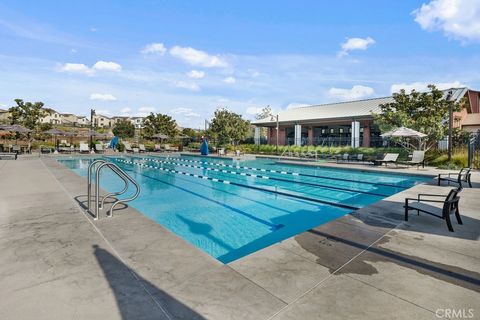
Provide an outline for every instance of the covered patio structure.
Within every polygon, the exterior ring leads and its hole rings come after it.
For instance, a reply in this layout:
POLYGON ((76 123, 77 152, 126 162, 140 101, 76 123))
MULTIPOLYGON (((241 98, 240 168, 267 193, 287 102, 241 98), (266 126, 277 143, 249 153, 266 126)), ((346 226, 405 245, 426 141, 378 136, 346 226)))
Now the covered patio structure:
MULTIPOLYGON (((266 143, 276 145, 278 135, 278 145, 291 145, 302 146, 306 145, 323 146, 350 146, 354 148, 359 147, 378 147, 384 144, 378 128, 374 122, 374 115, 381 112, 380 105, 394 101, 393 97, 376 98, 310 106, 289 109, 263 119, 257 120, 252 123, 255 127, 255 134, 254 139, 256 144, 266 143), (266 137, 262 137, 262 128, 266 128, 266 137)), ((457 102, 462 102, 462 111, 454 113, 455 121, 454 126, 468 131, 472 128, 480 127, 480 112, 479 108, 480 92, 464 88, 453 88, 444 91, 445 97, 451 92, 450 98, 457 102)))
POLYGON ((383 103, 392 102, 392 97, 381 98, 310 106, 286 110, 278 114, 278 124, 276 116, 270 117, 252 122, 256 126, 255 135, 255 142, 260 145, 261 139, 260 135, 262 126, 267 128, 266 143, 271 144, 277 144, 277 123, 278 125, 278 145, 287 145, 344 146, 349 145, 354 147, 378 145, 382 143, 379 130, 373 123, 373 113, 379 112, 379 105, 383 103))

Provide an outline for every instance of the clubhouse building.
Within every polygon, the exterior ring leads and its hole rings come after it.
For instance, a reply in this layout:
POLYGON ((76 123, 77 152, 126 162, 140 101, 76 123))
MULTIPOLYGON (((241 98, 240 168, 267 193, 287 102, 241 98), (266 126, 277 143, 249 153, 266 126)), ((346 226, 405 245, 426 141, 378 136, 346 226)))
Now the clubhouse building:
MULTIPOLYGON (((277 115, 254 121, 255 131, 255 143, 259 144, 265 142, 269 144, 276 144, 278 134, 278 145, 295 145, 300 146, 304 145, 341 146, 351 145, 353 147, 367 147, 380 146, 383 142, 378 128, 375 124, 373 115, 380 112, 380 105, 385 103, 394 102, 393 97, 385 97, 311 106, 290 109, 281 112, 277 115), (267 128, 267 134, 266 139, 261 137, 262 127, 267 128)), ((466 88, 453 88, 444 91, 445 97, 462 104, 462 111, 454 113, 454 127, 460 127, 463 131, 475 132, 480 129, 480 92, 466 88)))

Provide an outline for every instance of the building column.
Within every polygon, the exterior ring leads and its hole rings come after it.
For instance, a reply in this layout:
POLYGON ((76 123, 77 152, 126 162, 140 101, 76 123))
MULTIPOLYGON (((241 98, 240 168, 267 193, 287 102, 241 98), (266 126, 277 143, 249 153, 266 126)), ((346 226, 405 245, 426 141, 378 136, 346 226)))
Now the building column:
POLYGON ((294 145, 299 146, 301 146, 301 129, 302 131, 301 125, 296 124, 294 128, 294 145))
POLYGON ((311 145, 309 146, 313 145, 313 127, 309 127, 308 130, 308 145, 311 145))
POLYGON ((362 146, 365 147, 370 147, 370 123, 366 122, 363 128, 363 139, 362 146))
POLYGON ((279 143, 277 144, 281 145, 285 145, 286 144, 285 139, 285 129, 284 127, 280 127, 279 132, 279 143))
POLYGON ((360 123, 357 121, 353 121, 351 125, 351 147, 353 148, 357 148, 359 147, 360 139, 360 123))
POLYGON ((255 126, 254 141, 255 145, 260 145, 260 138, 261 128, 257 126, 255 126))

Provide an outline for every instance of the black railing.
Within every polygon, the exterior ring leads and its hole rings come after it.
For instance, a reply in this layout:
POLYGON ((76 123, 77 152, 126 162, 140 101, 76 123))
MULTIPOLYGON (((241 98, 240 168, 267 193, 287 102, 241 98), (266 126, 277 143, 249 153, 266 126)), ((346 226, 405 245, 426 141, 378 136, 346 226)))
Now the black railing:
POLYGON ((478 133, 473 134, 470 139, 468 145, 468 167, 473 168, 479 168, 480 166, 480 130, 476 132, 478 133))

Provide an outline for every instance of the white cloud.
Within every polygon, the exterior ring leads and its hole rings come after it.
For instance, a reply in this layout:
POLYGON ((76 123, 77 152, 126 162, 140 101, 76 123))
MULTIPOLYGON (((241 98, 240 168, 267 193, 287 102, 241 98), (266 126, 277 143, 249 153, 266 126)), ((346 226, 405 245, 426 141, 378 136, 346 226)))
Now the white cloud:
POLYGON ((288 104, 286 108, 287 110, 292 109, 299 108, 303 107, 310 106, 310 104, 300 103, 292 103, 288 104))
POLYGON ((157 110, 153 107, 142 107, 138 109, 140 112, 154 112, 157 110))
POLYGON ((111 94, 104 94, 98 93, 94 93, 90 95, 90 100, 110 101, 116 101, 117 99, 116 97, 111 94))
POLYGON ((194 111, 190 108, 179 107, 170 111, 172 112, 170 113, 178 115, 182 115, 186 117, 200 117, 200 114, 193 112, 194 111))
POLYGON ((236 81, 237 80, 233 77, 227 77, 222 80, 222 81, 228 84, 234 84, 236 81))
POLYGON ((156 53, 154 54, 164 55, 167 50, 163 43, 153 43, 146 45, 141 51, 141 53, 145 54, 156 53))
POLYGON ((97 61, 91 68, 84 64, 76 63, 66 63, 59 66, 59 71, 63 72, 76 73, 81 74, 92 75, 96 73, 96 71, 110 71, 117 72, 121 71, 122 67, 118 64, 114 62, 97 61))
POLYGON ((84 64, 74 63, 66 63, 62 65, 61 65, 59 69, 62 72, 75 73, 91 75, 95 72, 93 70, 84 64))
POLYGON ((337 88, 333 87, 329 89, 329 95, 337 99, 342 100, 355 100, 364 98, 373 95, 374 91, 374 89, 370 87, 360 85, 356 85, 351 88, 352 89, 337 88))
POLYGON ((200 89, 200 88, 197 84, 192 82, 179 81, 175 83, 175 87, 187 89, 193 91, 199 91, 200 89))
POLYGON ((408 93, 409 93, 413 90, 420 91, 418 92, 428 91, 428 86, 429 84, 433 84, 440 90, 444 90, 448 89, 453 88, 465 87, 466 85, 461 83, 458 81, 453 81, 455 82, 435 83, 419 82, 415 82, 408 84, 407 83, 393 84, 390 89, 391 93, 399 92, 402 88, 403 89, 408 93))
POLYGON ((90 30, 92 32, 96 32, 97 30, 97 28, 93 27, 91 27, 90 30))
POLYGON ((246 113, 250 115, 256 115, 260 113, 263 109, 262 107, 249 107, 246 109, 246 113))
POLYGON ((108 116, 110 115, 110 111, 106 109, 98 109, 95 111, 96 115, 103 115, 108 116))
POLYGON ((93 66, 92 68, 96 70, 105 71, 107 71, 120 72, 122 69, 121 65, 117 63, 113 62, 101 61, 97 61, 93 66))
POLYGON ((191 70, 191 71, 187 73, 187 76, 191 78, 200 79, 205 77, 205 72, 196 70, 191 70))
POLYGON ((182 60, 192 65, 204 67, 214 67, 225 68, 229 66, 227 62, 222 58, 218 56, 208 54, 206 52, 189 47, 174 46, 169 50, 170 54, 174 57, 182 60))
POLYGON ((342 50, 339 53, 340 56, 348 55, 348 52, 354 50, 366 50, 367 48, 375 43, 375 40, 370 37, 366 37, 368 38, 347 38, 347 40, 343 43, 341 45, 342 50))
POLYGON ((72 48, 71 51, 71 53, 77 53, 77 50, 72 48))
POLYGON ((128 113, 132 111, 132 109, 127 107, 123 108, 119 111, 123 114, 128 113))
POLYGON ((427 4, 423 4, 420 8, 412 12, 415 16, 415 21, 420 25, 422 29, 429 31, 442 31, 447 37, 463 41, 480 41, 480 0, 433 0, 427 4))

